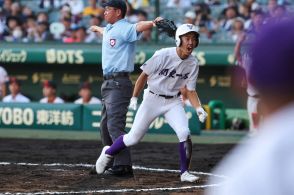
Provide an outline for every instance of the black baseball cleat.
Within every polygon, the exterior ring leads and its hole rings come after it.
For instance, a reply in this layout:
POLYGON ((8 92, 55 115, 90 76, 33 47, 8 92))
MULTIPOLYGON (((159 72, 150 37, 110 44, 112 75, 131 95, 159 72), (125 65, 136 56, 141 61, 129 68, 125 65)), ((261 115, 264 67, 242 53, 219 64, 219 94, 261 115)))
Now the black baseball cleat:
POLYGON ((96 166, 93 166, 90 168, 89 175, 96 175, 97 174, 96 170, 96 166))
POLYGON ((134 177, 132 166, 128 165, 118 165, 114 166, 108 169, 104 172, 104 175, 109 175, 119 177, 134 177))
MULTIPOLYGON (((89 173, 89 175, 97 175, 96 166, 95 165, 91 167, 89 173)), ((111 168, 112 167, 107 166, 106 169, 107 170, 111 168)))

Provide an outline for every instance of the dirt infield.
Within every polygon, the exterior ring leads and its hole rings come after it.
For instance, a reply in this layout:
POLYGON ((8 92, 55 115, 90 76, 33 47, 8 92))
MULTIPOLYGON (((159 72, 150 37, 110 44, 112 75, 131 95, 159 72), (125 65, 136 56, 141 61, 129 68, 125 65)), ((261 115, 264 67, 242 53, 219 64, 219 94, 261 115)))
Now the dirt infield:
POLYGON ((201 179, 196 183, 183 183, 179 181, 179 177, 176 171, 179 166, 178 149, 177 144, 155 143, 140 143, 132 148, 132 156, 134 165, 134 178, 120 178, 105 176, 89 175, 90 166, 94 164, 101 150, 101 142, 88 141, 43 140, 23 139, 0 139, 0 193, 15 194, 13 193, 34 194, 89 194, 104 193, 108 192, 112 194, 192 194, 202 195, 206 187, 207 175, 212 169, 234 145, 230 144, 193 144, 193 156, 191 170, 196 171, 201 179))

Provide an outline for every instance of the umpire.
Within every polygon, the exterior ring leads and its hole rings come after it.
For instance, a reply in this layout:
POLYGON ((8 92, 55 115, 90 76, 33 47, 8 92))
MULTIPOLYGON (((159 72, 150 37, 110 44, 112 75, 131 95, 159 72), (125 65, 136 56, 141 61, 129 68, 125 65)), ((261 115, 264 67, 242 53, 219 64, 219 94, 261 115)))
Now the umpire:
MULTIPOLYGON (((121 0, 110 0, 104 4, 105 10, 104 14, 105 20, 108 23, 106 27, 93 26, 89 27, 91 31, 99 33, 103 35, 102 50, 102 65, 104 82, 101 87, 102 103, 102 115, 100 124, 102 144, 105 145, 110 145, 121 135, 125 134, 126 117, 133 88, 132 83, 129 77, 130 73, 134 70, 135 46, 136 41, 140 39, 141 33, 146 30, 151 29, 156 21, 163 19, 161 17, 157 18, 153 21, 142 21, 135 24, 131 24, 124 18, 126 14, 127 8, 125 1, 121 0)), ((109 168, 105 173, 117 176, 133 176, 132 163, 129 149, 125 149, 120 154, 115 156, 112 167, 109 168)))

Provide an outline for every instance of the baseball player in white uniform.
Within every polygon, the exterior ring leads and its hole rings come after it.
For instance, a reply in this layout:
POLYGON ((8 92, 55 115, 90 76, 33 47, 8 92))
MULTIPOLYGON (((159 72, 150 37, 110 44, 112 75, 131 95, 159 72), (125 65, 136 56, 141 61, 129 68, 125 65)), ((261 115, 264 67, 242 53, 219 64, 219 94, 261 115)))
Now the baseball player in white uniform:
MULTIPOLYGON (((249 120, 249 130, 251 134, 252 134, 256 133, 259 122, 259 118, 260 118, 258 111, 259 98, 259 94, 257 90, 248 81, 248 74, 249 68, 251 64, 251 59, 248 53, 248 51, 244 52, 245 51, 241 52, 241 46, 245 41, 245 39, 248 39, 245 33, 241 35, 240 36, 236 43, 234 51, 237 59, 238 64, 244 69, 246 77, 247 85, 247 89, 246 89, 248 97, 247 100, 247 108, 249 120)), ((248 40, 246 41, 249 42, 248 40)))
POLYGON ((245 71, 246 75, 247 83, 247 93, 248 97, 247 102, 247 109, 249 118, 249 122, 250 126, 249 129, 251 134, 252 134, 256 133, 258 126, 260 122, 260 117, 261 113, 259 111, 260 98, 259 93, 248 81, 248 72, 251 65, 251 59, 248 52, 248 47, 255 38, 264 24, 264 16, 262 11, 258 10, 257 10, 253 12, 252 26, 247 32, 240 35, 239 36, 236 43, 234 50, 235 56, 238 62, 238 64, 242 66, 245 71))
POLYGON ((13 77, 9 78, 9 86, 10 94, 8 95, 3 98, 3 102, 7 102, 5 103, 11 102, 15 102, 26 103, 30 102, 30 99, 23 95, 20 90, 21 83, 20 82, 17 78, 13 77))
MULTIPOLYGON (((253 85, 249 82, 247 82, 247 92, 248 96, 247 103, 247 109, 249 117, 249 129, 251 133, 256 133, 259 122, 259 118, 260 118, 258 111, 259 98, 259 94, 258 92, 253 85)), ((244 54, 242 59, 243 63, 242 65, 245 70, 247 79, 248 80, 248 70, 250 66, 251 60, 248 54, 244 54)))
POLYGON ((136 82, 130 104, 130 108, 137 109, 137 98, 147 82, 149 86, 144 91, 143 101, 139 108, 134 120, 133 125, 129 133, 121 136, 110 146, 105 146, 102 151, 96 163, 96 170, 99 175, 104 172, 107 165, 115 155, 125 148, 137 144, 144 136, 153 120, 162 114, 175 132, 179 140, 179 145, 181 177, 181 181, 186 182, 192 182, 197 181, 198 177, 188 172, 192 153, 192 143, 190 137, 190 131, 188 125, 188 121, 180 97, 180 88, 187 87, 187 95, 191 103, 196 110, 200 121, 204 122, 207 114, 202 107, 195 89, 199 69, 198 60, 190 54, 198 46, 199 40, 198 27, 190 24, 182 24, 176 31, 176 47, 167 48, 156 51, 154 55, 145 63, 140 67, 143 71, 136 82))

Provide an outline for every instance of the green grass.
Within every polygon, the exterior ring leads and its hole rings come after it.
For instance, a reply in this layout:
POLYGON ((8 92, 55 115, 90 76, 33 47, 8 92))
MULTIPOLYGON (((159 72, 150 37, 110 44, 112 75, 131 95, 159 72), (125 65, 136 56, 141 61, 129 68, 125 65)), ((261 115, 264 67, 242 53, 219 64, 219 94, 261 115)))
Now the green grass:
MULTIPOLYGON (((48 130, 36 130, 14 129, 0 129, 0 138, 15 138, 50 139, 54 139, 77 140, 100 140, 100 136, 99 132, 85 131, 70 131, 48 130)), ((202 131, 201 135, 197 136, 193 135, 192 138, 193 143, 209 144, 232 143, 238 143, 243 137, 247 135, 247 132, 225 131, 216 130, 214 131, 202 131)), ((175 134, 171 135, 167 134, 146 134, 143 141, 148 142, 176 143, 179 142, 175 134)))

